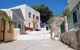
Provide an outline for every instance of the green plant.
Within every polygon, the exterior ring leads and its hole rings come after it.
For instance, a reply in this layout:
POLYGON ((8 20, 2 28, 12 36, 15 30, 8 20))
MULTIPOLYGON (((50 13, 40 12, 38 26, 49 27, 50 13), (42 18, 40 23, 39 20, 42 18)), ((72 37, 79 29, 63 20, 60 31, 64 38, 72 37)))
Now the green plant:
POLYGON ((69 17, 70 16, 70 12, 69 8, 65 8, 62 15, 60 16, 63 17, 65 16, 69 17))
POLYGON ((47 22, 49 19, 50 18, 53 16, 52 13, 51 9, 50 11, 48 7, 48 6, 41 4, 43 5, 35 5, 31 7, 36 10, 40 13, 41 22, 43 23, 47 23, 47 22), (45 20, 44 21, 44 19, 45 19, 45 20))

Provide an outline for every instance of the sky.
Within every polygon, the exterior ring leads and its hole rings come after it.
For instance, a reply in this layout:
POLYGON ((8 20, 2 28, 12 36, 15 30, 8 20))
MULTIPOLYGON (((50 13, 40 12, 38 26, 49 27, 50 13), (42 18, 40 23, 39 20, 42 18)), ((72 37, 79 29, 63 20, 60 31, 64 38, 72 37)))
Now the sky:
POLYGON ((25 4, 31 7, 32 6, 38 4, 36 5, 41 4, 43 4, 49 7, 49 8, 53 13, 54 11, 54 15, 58 15, 62 13, 64 9, 68 4, 67 2, 69 1, 66 0, 1 0, 0 3, 0 9, 2 9, 14 7, 20 5, 25 4))

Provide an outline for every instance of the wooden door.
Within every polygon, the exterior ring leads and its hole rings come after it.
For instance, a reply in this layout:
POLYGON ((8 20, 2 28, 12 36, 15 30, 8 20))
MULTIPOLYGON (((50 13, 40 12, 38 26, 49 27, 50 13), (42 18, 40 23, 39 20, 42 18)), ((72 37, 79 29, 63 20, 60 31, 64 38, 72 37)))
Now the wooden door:
POLYGON ((5 28, 5 24, 4 20, 0 20, 0 41, 4 41, 4 34, 5 28))

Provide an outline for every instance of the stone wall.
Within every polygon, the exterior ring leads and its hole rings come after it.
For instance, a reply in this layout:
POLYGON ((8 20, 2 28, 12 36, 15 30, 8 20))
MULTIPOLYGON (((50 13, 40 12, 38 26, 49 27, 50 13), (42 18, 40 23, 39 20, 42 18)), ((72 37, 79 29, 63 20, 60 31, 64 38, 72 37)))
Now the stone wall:
POLYGON ((49 21, 49 22, 52 27, 51 26, 51 30, 53 33, 53 38, 56 37, 58 37, 60 34, 61 33, 60 28, 61 23, 63 22, 63 18, 61 17, 55 17, 53 18, 49 21))
POLYGON ((75 30, 77 31, 73 31, 62 33, 60 37, 60 40, 71 47, 77 50, 80 50, 80 30, 75 30))
POLYGON ((20 34, 20 29, 18 28, 14 28, 14 40, 18 39, 17 38, 20 34))
POLYGON ((12 24, 12 26, 7 22, 9 21, 6 21, 5 26, 5 34, 4 41, 6 42, 15 40, 14 39, 14 30, 13 32, 14 26, 12 24))

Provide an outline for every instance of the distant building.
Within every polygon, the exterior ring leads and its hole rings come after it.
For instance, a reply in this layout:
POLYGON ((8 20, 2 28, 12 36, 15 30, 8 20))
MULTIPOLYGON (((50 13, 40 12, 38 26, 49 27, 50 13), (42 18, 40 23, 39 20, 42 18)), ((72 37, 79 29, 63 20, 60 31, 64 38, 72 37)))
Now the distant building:
POLYGON ((35 30, 35 31, 40 29, 40 13, 35 10, 24 4, 19 6, 18 6, 6 9, 0 9, 6 11, 7 13, 15 23, 15 28, 20 28, 21 33, 25 33, 25 31, 30 30, 31 31, 35 30))

